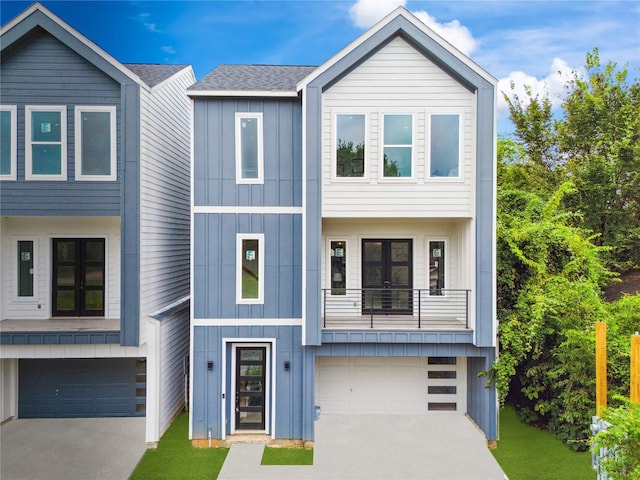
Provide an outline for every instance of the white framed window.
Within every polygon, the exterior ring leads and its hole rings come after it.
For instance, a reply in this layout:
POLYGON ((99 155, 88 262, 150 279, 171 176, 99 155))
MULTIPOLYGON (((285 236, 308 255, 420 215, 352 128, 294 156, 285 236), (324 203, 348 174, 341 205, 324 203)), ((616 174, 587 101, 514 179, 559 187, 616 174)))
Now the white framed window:
POLYGON ((330 275, 331 295, 341 295, 343 296, 347 294, 346 288, 347 282, 347 241, 340 239, 336 240, 329 240, 330 252, 330 275))
POLYGON ((445 290, 447 287, 447 257, 448 243, 446 239, 429 239, 427 242, 427 255, 429 263, 428 276, 429 296, 442 296, 446 294, 445 290))
POLYGON ((17 162, 17 106, 12 106, 2 105, 0 108, 0 180, 16 180, 17 162))
POLYGON ((237 234, 236 239, 236 304, 264 304, 264 234, 237 234))
POLYGON ((15 295, 18 300, 31 300, 36 297, 37 289, 36 279, 37 261, 36 257, 37 253, 37 243, 35 239, 31 238, 15 238, 16 264, 16 286, 15 295))
POLYGON ((367 149, 366 145, 367 141, 367 119, 365 114, 335 114, 334 171, 334 178, 346 179, 365 178, 367 170, 367 149))
POLYGON ((461 115, 457 114, 431 114, 429 117, 429 178, 461 178, 461 163, 460 159, 461 145, 461 123, 460 121, 461 115))
POLYGON ((116 106, 75 106, 75 180, 94 181, 117 181, 116 115, 116 106))
POLYGON ((25 153, 26 167, 25 176, 26 180, 67 180, 67 174, 67 111, 66 106, 25 106, 25 153))
POLYGON ((382 166, 384 178, 412 178, 414 169, 413 164, 413 145, 414 141, 413 122, 413 114, 383 114, 383 153, 382 166))
POLYGON ((262 113, 237 112, 235 118, 236 123, 235 128, 236 172, 236 184, 260 184, 264 183, 263 160, 263 117, 262 113))

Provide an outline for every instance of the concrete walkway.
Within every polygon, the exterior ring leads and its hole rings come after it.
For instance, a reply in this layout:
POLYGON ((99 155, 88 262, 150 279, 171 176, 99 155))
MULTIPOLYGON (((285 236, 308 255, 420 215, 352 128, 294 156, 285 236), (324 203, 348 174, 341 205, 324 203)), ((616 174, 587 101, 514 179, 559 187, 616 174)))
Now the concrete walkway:
POLYGON ((314 466, 260 466, 264 445, 236 444, 231 447, 219 476, 218 480, 408 480, 505 480, 505 475, 487 447, 484 436, 469 419, 462 415, 439 415, 407 416, 390 415, 362 416, 323 415, 315 424, 314 466))
POLYGON ((10 421, 0 427, 0 479, 5 480, 124 480, 128 478, 146 450, 145 435, 145 417, 133 418, 80 418, 58 419, 19 419, 10 421))

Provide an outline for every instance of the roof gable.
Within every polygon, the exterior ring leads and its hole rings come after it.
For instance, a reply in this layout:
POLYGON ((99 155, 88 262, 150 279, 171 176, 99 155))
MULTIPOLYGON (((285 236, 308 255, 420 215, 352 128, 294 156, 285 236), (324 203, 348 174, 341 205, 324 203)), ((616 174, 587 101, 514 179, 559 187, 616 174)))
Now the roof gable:
POLYGON ((147 87, 141 78, 87 38, 39 3, 35 3, 0 29, 0 40, 3 55, 21 47, 23 41, 28 40, 30 33, 39 28, 45 31, 119 83, 135 83, 147 87))
POLYGON ((398 36, 401 37, 418 51, 453 77, 471 91, 485 87, 492 87, 497 84, 497 80, 441 37, 404 8, 400 7, 393 12, 319 67, 301 82, 298 85, 298 90, 312 84, 320 87, 324 90, 335 83, 398 36))

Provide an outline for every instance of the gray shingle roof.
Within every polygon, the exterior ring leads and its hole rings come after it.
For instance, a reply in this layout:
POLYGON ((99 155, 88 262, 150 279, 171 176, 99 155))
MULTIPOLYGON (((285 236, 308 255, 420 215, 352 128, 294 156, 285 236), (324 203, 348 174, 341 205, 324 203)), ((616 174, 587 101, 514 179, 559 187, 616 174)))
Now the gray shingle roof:
POLYGON ((187 65, 175 65, 153 64, 125 64, 123 65, 139 77, 150 87, 152 87, 171 77, 171 76, 189 66, 187 65))
POLYGON ((312 66, 289 66, 267 65, 230 65, 226 64, 217 67, 192 86, 187 90, 242 91, 296 91, 296 85, 318 67, 312 66))

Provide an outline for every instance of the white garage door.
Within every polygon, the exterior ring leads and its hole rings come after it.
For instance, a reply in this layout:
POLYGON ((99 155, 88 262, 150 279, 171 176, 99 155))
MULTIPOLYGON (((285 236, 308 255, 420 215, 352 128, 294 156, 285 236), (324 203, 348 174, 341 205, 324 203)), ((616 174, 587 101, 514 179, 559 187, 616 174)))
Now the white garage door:
POLYGON ((316 405, 320 405, 322 414, 417 414, 441 411, 465 413, 466 409, 466 381, 463 368, 464 358, 445 357, 318 357, 316 369, 316 405))

